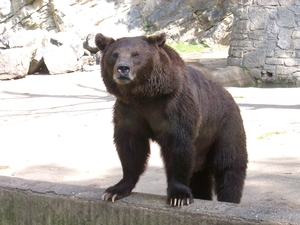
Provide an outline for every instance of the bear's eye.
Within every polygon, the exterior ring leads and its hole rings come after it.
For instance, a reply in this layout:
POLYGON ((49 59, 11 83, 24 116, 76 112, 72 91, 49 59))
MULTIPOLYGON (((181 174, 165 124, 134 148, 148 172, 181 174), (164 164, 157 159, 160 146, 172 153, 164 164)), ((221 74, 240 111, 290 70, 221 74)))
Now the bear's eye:
POLYGON ((113 58, 118 58, 118 55, 120 55, 116 52, 115 51, 112 55, 113 58))
POLYGON ((132 55, 132 57, 138 57, 139 55, 139 53, 137 52, 133 52, 132 55))

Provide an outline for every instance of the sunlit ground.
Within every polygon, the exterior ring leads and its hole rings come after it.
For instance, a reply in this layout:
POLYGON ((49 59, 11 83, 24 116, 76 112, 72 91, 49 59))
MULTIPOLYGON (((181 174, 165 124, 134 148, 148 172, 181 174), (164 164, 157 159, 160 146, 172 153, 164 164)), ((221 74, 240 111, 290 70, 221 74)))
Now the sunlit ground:
MULTIPOLYGON (((112 141, 113 130, 111 120, 114 97, 108 95, 102 82, 99 71, 87 73, 77 73, 53 76, 28 76, 24 79, 7 81, 0 81, 0 175, 18 177, 31 180, 37 180, 105 188, 117 182, 122 176, 122 170, 112 141)), ((300 129, 300 88, 259 89, 255 88, 227 88, 240 106, 247 134, 249 158, 248 174, 242 204, 279 205, 283 207, 300 207, 300 153, 299 149, 300 129)), ((148 169, 142 177, 134 191, 165 195, 166 185, 164 171, 157 144, 153 144, 151 156, 148 169)))

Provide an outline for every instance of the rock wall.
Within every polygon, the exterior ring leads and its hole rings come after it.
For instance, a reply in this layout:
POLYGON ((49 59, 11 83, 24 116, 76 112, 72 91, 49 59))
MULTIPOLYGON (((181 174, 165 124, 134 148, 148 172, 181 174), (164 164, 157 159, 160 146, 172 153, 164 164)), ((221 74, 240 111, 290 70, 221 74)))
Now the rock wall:
POLYGON ((231 9, 235 6, 236 0, 177 0, 173 1, 163 0, 127 0, 123 1, 109 0, 5 0, 1 0, 0 7, 0 35, 8 30, 31 29, 38 29, 58 31, 68 31, 73 30, 83 36, 95 30, 101 30, 111 36, 121 36, 131 33, 133 34, 150 33, 157 31, 165 31, 177 38, 182 38, 183 41, 194 39, 195 35, 199 39, 210 39, 211 42, 228 42, 228 26, 233 20, 231 9))
POLYGON ((94 63, 98 60, 99 56, 93 42, 94 33, 101 32, 108 36, 116 37, 149 34, 162 31, 168 33, 169 41, 186 41, 193 42, 203 40, 211 45, 215 43, 228 44, 233 19, 232 10, 236 4, 236 0, 177 0, 173 1, 163 0, 127 0, 123 1, 109 0, 1 0, 0 5, 0 79, 8 79, 24 77, 28 74, 40 73, 40 72, 52 74, 63 73, 79 70, 89 70, 94 63), (16 56, 16 54, 22 55, 22 58, 16 56))
POLYGON ((229 65, 245 67, 250 70, 250 74, 259 82, 268 83, 300 84, 300 0, 271 0, 267 1, 261 0, 242 0, 239 4, 235 13, 235 18, 233 24, 232 38, 230 42, 230 47, 228 61, 229 65))

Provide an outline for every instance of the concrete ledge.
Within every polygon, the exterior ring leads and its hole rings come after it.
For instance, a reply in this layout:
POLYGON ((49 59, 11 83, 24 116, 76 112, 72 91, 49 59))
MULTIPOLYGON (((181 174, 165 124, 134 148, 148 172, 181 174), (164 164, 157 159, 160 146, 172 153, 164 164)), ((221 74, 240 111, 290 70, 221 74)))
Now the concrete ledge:
POLYGON ((105 202, 100 199, 103 189, 99 189, 80 186, 26 180, 18 178, 0 176, 0 225, 17 225, 21 224, 30 225, 40 224, 45 225, 91 225, 148 224, 158 225, 161 224, 170 224, 175 225, 183 224, 187 225, 192 224, 208 224, 213 225, 218 224, 222 225, 231 224, 300 224, 300 210, 296 209, 276 208, 257 206, 248 206, 208 201, 195 200, 192 205, 181 208, 175 208, 167 206, 165 202, 165 196, 159 196, 134 193, 128 197, 115 203, 105 202))

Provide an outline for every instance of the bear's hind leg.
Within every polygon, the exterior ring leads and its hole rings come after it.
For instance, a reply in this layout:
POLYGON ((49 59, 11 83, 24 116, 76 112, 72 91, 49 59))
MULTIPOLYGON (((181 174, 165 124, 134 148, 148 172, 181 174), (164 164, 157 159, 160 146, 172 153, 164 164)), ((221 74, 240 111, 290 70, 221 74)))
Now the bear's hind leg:
POLYGON ((212 175, 209 169, 210 168, 205 168, 204 170, 195 172, 193 173, 191 178, 190 179, 190 183, 189 185, 192 191, 193 197, 198 199, 211 200, 212 200, 212 185, 213 187, 212 180, 212 175))
POLYGON ((244 184, 244 174, 243 169, 232 168, 222 171, 215 175, 215 193, 216 191, 218 201, 237 203, 240 203, 241 198, 244 184))
POLYGON ((235 203, 239 203, 241 199, 244 185, 244 181, 246 176, 247 162, 247 154, 246 150, 245 145, 236 146, 228 144, 227 145, 221 144, 215 150, 216 154, 213 161, 213 174, 215 182, 215 192, 217 196, 218 201, 230 202, 235 203))

